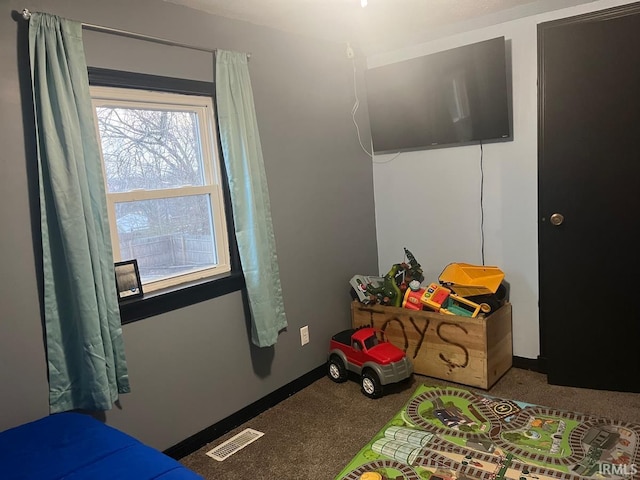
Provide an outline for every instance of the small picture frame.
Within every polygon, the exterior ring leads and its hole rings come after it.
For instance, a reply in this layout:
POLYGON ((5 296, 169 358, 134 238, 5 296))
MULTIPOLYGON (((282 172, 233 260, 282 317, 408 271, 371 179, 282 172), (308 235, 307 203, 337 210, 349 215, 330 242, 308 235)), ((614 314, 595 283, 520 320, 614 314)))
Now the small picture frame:
POLYGON ((115 277, 118 296, 119 301, 130 300, 128 299, 138 298, 143 296, 143 291, 137 261, 136 259, 124 261, 114 263, 115 269, 115 277))

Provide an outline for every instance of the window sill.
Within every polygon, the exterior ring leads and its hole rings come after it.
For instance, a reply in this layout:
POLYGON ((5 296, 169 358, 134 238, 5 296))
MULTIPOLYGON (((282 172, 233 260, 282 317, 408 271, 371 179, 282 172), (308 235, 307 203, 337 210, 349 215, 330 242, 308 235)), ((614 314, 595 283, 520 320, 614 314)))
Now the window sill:
POLYGON ((241 290, 245 287, 244 276, 240 273, 231 273, 218 277, 149 293, 140 298, 122 301, 120 307, 121 323, 123 325, 154 316, 241 290))

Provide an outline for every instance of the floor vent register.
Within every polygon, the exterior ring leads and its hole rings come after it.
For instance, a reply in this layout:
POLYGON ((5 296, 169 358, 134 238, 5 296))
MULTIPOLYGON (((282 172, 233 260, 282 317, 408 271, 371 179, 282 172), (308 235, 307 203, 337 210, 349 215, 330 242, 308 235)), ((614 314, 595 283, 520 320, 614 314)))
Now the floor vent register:
POLYGON ((264 435, 264 433, 251 429, 246 429, 222 443, 206 453, 206 455, 218 461, 223 461, 232 455, 264 435))

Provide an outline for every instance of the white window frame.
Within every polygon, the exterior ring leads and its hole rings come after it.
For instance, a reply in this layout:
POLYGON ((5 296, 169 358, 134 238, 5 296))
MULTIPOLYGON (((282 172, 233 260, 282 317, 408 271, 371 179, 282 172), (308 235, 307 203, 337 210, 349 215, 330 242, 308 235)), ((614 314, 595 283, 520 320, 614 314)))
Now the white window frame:
POLYGON ((209 195, 211 207, 215 246, 218 262, 215 266, 149 282, 143 282, 143 289, 145 293, 209 278, 231 271, 230 251, 220 163, 214 107, 211 97, 179 94, 127 88, 91 86, 90 90, 93 104, 94 122, 101 156, 106 195, 111 238, 115 262, 122 261, 115 212, 116 203, 194 195, 209 195), (96 112, 96 108, 101 106, 186 111, 195 112, 198 117, 203 165, 204 185, 154 190, 137 189, 127 192, 109 193, 96 112))

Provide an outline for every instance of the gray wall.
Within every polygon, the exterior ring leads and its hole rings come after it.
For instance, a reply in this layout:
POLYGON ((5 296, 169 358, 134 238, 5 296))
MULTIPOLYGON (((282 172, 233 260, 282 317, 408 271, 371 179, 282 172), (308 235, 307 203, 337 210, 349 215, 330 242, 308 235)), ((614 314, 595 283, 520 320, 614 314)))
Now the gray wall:
MULTIPOLYGON (((0 24, 0 144, 2 148, 0 178, 0 263, 4 274, 0 279, 0 431, 48 414, 47 374, 39 296, 39 277, 37 175, 28 91, 23 114, 19 67, 27 66, 28 54, 19 47, 26 24, 14 16, 25 7, 83 21, 165 38, 192 45, 251 52, 250 69, 269 187, 285 305, 290 326, 273 349, 258 349, 251 344, 239 292, 124 326, 124 337, 133 393, 121 396, 121 406, 106 413, 107 422, 161 450, 171 446, 247 406, 324 363, 329 336, 349 325, 349 278, 356 273, 378 273, 371 161, 359 147, 351 119, 353 101, 352 68, 342 45, 320 42, 205 14, 155 0, 126 1, 71 0, 18 2, 2 0, 0 24), (299 328, 309 324, 311 343, 300 347, 299 328)), ((211 58, 169 47, 140 46, 138 42, 86 32, 87 58, 90 65, 127 68, 145 72, 208 79, 211 71, 211 58)), ((361 127, 367 137, 366 112, 361 108, 361 127)))

